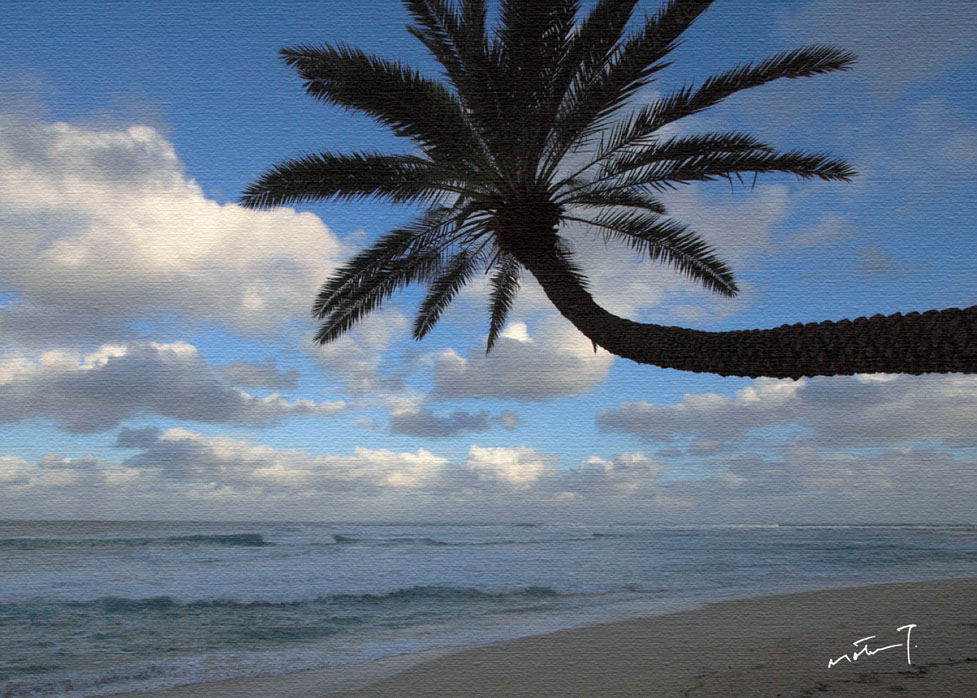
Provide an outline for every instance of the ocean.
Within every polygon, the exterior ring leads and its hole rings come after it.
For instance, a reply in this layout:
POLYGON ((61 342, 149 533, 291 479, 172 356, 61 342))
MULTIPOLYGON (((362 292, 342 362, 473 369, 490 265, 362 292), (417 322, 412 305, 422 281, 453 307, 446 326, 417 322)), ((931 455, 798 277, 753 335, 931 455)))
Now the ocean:
POLYGON ((771 593, 948 577, 977 576, 977 527, 932 525, 851 526, 847 525, 695 526, 508 524, 504 525, 154 522, 44 522, 0 521, 0 695, 4 698, 63 696, 69 698, 154 689, 223 678, 281 674, 439 647, 478 644, 599 622, 697 607, 712 601, 771 593))

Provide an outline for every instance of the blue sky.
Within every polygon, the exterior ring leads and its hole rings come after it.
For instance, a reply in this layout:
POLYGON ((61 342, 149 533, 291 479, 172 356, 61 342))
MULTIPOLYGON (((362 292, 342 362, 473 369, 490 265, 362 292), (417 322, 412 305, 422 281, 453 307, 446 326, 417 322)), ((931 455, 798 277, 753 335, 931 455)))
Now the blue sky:
MULTIPOLYGON (((363 117, 312 101, 276 51, 297 43, 345 42, 436 74, 436 66, 404 28, 409 18, 398 2, 383 2, 179 3, 139 11, 120 3, 22 3, 6 8, 0 57, 0 368, 0 517, 543 520, 702 522, 969 520, 974 497, 977 382, 970 376, 861 376, 784 381, 723 378, 641 366, 598 352, 550 307, 534 282, 524 284, 504 338, 486 359, 486 284, 474 283, 421 343, 409 338, 418 293, 405 292, 339 342, 322 349, 312 345, 311 297, 330 270, 364 244, 410 216, 411 210, 370 202, 325 204, 272 211, 246 211, 234 203, 244 186, 276 162, 306 152, 403 151, 411 147, 363 117)), ((860 174, 852 184, 797 182, 785 176, 762 176, 754 189, 718 183, 688 186, 667 196, 670 212, 709 239, 734 269, 743 292, 733 300, 708 295, 669 269, 578 235, 577 250, 601 304, 635 319, 724 330, 974 304, 977 245, 973 221, 977 135, 973 36, 977 6, 966 2, 885 2, 718 0, 690 31, 662 78, 637 96, 636 103, 737 64, 810 43, 832 43, 859 55, 853 71, 752 89, 681 125, 682 131, 744 129, 783 149, 825 150, 850 160, 860 174)))

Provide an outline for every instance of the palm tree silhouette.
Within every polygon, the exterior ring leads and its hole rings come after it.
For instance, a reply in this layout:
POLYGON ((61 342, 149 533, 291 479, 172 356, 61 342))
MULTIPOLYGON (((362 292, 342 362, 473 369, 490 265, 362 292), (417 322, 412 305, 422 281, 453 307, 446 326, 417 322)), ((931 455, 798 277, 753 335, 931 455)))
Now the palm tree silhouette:
POLYGON ((638 0, 601 0, 580 23, 578 0, 501 0, 497 32, 488 34, 485 0, 403 0, 416 24, 407 28, 442 65, 447 82, 430 79, 407 66, 344 45, 298 46, 280 51, 286 63, 296 69, 313 98, 363 112, 419 146, 420 154, 316 154, 279 163, 247 188, 240 202, 254 208, 313 201, 374 197, 396 203, 424 204, 427 210, 409 224, 389 232, 337 270, 324 284, 313 306, 322 324, 315 341, 323 344, 337 338, 396 291, 414 282, 428 285, 412 332, 422 339, 461 288, 483 270, 491 275, 488 351, 500 335, 524 270, 536 279, 553 305, 597 346, 640 363, 724 375, 791 377, 879 372, 977 372, 977 307, 740 331, 710 332, 635 322, 614 315, 596 303, 560 232, 567 223, 586 225, 606 238, 627 241, 635 251, 666 263, 712 291, 731 297, 738 291, 732 272, 698 234, 668 217, 657 193, 684 183, 781 171, 803 178, 847 181, 856 173, 846 162, 818 152, 778 152, 750 134, 733 131, 666 137, 661 130, 740 91, 783 78, 800 78, 850 68, 854 55, 825 45, 808 46, 741 66, 678 89, 621 117, 630 99, 660 71, 683 33, 713 0, 671 0, 629 35, 626 28, 638 0))

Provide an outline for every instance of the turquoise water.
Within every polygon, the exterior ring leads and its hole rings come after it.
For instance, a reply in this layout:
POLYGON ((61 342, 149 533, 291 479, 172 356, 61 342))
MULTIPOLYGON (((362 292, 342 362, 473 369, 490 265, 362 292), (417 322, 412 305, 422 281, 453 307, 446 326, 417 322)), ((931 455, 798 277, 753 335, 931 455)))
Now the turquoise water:
POLYGON ((684 527, 614 526, 388 524, 83 522, 0 522, 0 696, 91 696, 233 677, 276 674, 443 646, 474 644, 601 621, 692 607, 713 600, 773 592, 939 577, 977 576, 977 529, 964 526, 863 526, 684 527))

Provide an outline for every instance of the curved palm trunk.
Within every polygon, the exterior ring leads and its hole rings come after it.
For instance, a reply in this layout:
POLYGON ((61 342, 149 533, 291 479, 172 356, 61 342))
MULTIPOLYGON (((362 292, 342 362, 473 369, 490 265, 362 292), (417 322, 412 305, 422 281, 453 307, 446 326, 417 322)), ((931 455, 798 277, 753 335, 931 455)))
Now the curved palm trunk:
POLYGON ((505 247, 533 274, 555 307, 589 339, 614 354, 641 363, 682 370, 730 376, 793 378, 824 375, 849 375, 859 373, 977 373, 977 306, 866 318, 780 326, 775 328, 714 332, 636 322, 616 316, 598 305, 570 270, 563 256, 557 252, 555 234, 550 233, 527 244, 526 236, 507 236, 505 247))

